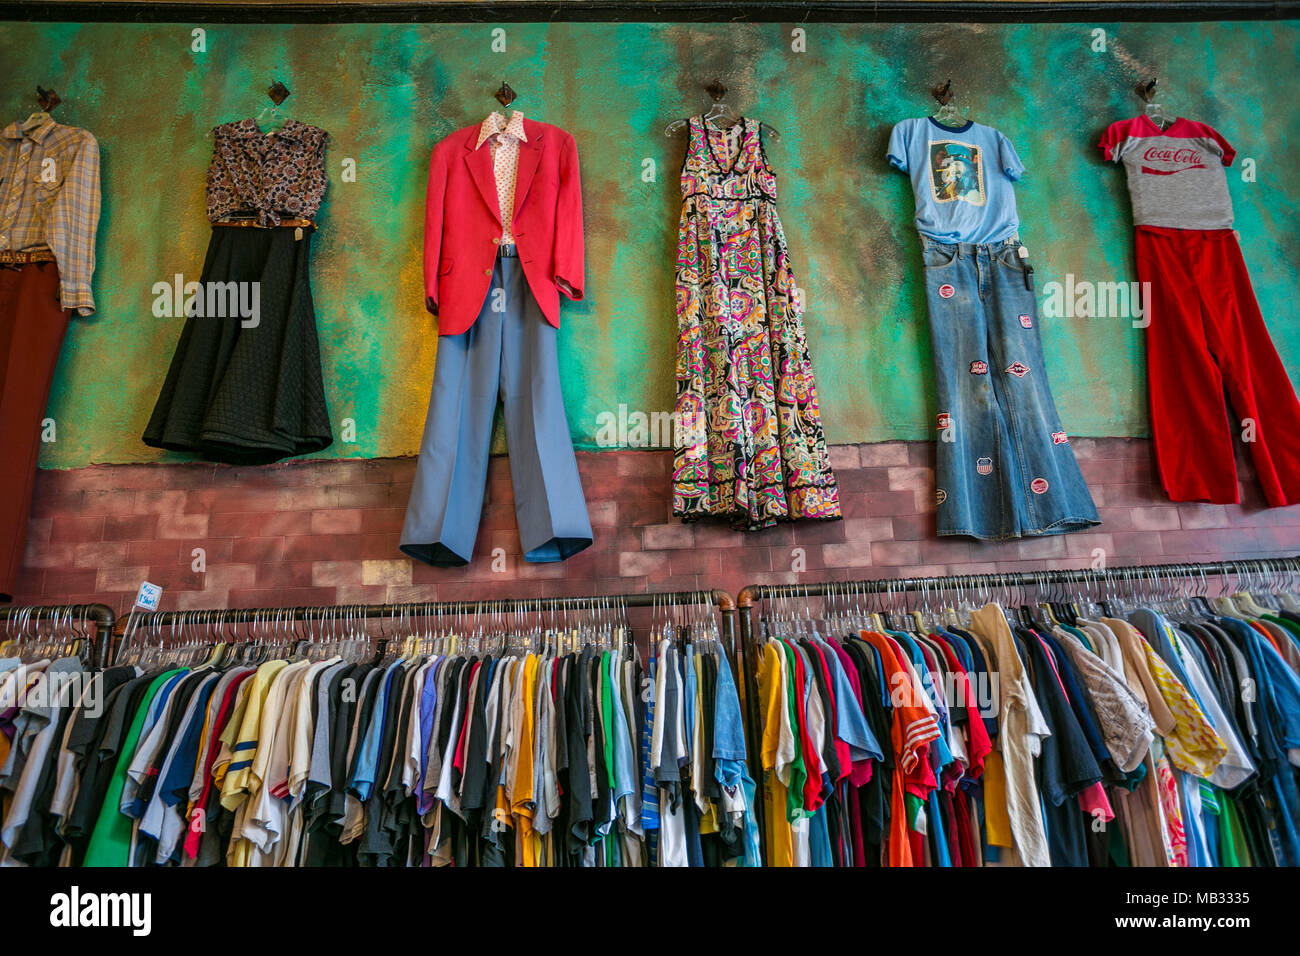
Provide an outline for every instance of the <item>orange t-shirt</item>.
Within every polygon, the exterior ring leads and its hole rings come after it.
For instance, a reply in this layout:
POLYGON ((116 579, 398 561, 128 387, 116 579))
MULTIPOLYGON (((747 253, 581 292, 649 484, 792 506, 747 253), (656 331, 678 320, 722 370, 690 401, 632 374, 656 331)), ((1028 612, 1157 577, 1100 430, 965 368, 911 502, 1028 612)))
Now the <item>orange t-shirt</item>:
POLYGON ((887 835, 887 861, 890 866, 918 866, 909 845, 904 791, 923 799, 938 785, 928 761, 928 742, 941 735, 937 717, 916 694, 925 692, 916 687, 910 671, 901 661, 902 650, 892 639, 876 632, 862 631, 860 636, 879 652, 892 704, 891 743, 895 758, 889 827, 887 835))

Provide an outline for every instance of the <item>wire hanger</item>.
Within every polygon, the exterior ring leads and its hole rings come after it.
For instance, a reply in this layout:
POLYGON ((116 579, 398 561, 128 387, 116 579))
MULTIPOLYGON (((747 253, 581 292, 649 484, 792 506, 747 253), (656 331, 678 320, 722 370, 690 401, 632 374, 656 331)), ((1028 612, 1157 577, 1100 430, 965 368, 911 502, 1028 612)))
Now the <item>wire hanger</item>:
MULTIPOLYGON (((715 78, 704 88, 712 100, 712 104, 706 112, 702 114, 702 120, 706 127, 711 127, 717 130, 729 130, 737 126, 744 117, 734 112, 726 103, 727 88, 719 78, 715 78)), ((689 127, 693 117, 688 117, 673 121, 666 126, 664 132, 665 136, 672 137, 682 130, 689 127)), ((781 140, 781 133, 768 123, 760 121, 759 125, 769 138, 781 140)))

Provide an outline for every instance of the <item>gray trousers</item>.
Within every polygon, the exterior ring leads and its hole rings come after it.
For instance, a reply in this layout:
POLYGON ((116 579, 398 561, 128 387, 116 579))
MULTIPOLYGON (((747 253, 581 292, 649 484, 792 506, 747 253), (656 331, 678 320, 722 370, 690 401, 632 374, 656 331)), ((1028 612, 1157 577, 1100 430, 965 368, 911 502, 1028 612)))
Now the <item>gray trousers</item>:
POLYGON ((518 528, 525 559, 531 562, 561 561, 592 545, 593 537, 567 423, 559 380, 556 329, 547 323, 526 282, 520 261, 507 245, 496 260, 491 286, 475 323, 462 334, 439 337, 434 379, 418 463, 400 542, 401 550, 413 558, 437 566, 460 566, 471 561, 481 515, 497 396, 502 397, 518 528))

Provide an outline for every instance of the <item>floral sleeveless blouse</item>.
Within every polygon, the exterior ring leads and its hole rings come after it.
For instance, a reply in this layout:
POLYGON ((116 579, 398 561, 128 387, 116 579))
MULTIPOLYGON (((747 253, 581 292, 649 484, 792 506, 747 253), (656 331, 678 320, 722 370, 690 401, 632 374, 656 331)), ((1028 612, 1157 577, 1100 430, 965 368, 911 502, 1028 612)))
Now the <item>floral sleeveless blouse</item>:
POLYGON ((255 219, 260 226, 278 226, 281 219, 313 219, 323 200, 326 187, 324 153, 328 133, 322 129, 290 119, 274 136, 266 135, 252 118, 218 125, 213 129, 214 151, 207 173, 207 215, 211 223, 226 219, 255 219))

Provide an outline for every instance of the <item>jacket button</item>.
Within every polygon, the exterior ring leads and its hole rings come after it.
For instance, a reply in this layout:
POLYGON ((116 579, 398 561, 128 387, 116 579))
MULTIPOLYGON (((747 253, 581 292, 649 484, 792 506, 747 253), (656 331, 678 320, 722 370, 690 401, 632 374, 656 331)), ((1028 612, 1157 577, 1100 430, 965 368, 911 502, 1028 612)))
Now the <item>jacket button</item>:
POLYGON ((485 276, 489 276, 490 277, 492 273, 492 269, 485 269, 484 272, 485 276))
POLYGON ((493 243, 498 245, 501 243, 501 239, 499 237, 497 238, 493 238, 493 243))

